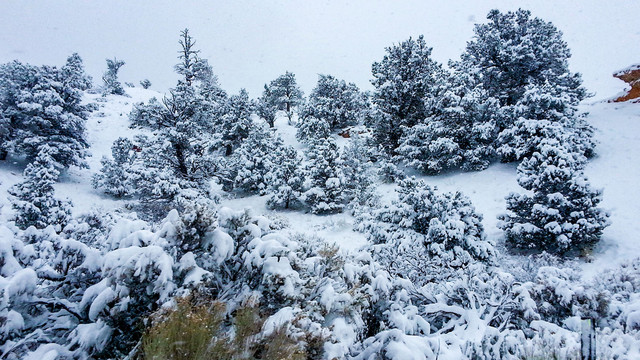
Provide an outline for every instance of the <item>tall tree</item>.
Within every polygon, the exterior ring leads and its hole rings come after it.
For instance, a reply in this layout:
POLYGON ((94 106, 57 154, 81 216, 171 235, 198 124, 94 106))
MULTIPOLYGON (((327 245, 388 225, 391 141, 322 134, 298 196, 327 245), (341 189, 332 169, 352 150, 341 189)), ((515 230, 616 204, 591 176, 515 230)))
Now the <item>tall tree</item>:
POLYGON ((121 67, 125 65, 124 61, 114 58, 113 60, 109 59, 106 59, 107 65, 107 71, 103 75, 102 79, 104 83, 103 92, 103 97, 110 94, 117 95, 125 95, 124 89, 121 83, 118 78, 118 73, 121 67))
POLYGON ((274 99, 280 110, 284 110, 288 118, 289 122, 291 122, 293 115, 293 110, 303 102, 303 94, 298 85, 295 78, 295 74, 287 71, 282 75, 272 81, 269 86, 270 94, 274 99))
POLYGON ((419 36, 417 40, 410 38, 405 41, 386 49, 386 54, 382 60, 373 64, 372 68, 373 78, 372 83, 375 88, 373 100, 378 112, 376 116, 375 133, 377 141, 391 155, 399 145, 403 126, 412 127, 431 114, 431 104, 441 86, 443 70, 441 66, 430 58, 432 49, 427 46, 423 36, 419 36))

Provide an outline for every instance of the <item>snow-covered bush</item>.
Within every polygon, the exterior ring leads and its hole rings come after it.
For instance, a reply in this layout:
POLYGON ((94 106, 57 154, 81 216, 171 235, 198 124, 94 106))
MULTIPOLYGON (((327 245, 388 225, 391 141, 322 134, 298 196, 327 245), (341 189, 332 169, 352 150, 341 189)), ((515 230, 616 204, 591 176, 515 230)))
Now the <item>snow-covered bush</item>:
POLYGON ((374 168, 370 161, 371 157, 370 149, 366 144, 364 139, 357 135, 355 135, 341 153, 341 160, 345 191, 345 199, 354 210, 363 206, 371 206, 377 203, 378 200, 375 191, 375 185, 374 181, 375 177, 374 168))
POLYGON ((399 182, 398 200, 374 211, 369 219, 365 219, 359 226, 367 235, 372 244, 372 250, 375 258, 392 274, 408 278, 419 284, 425 284, 442 276, 447 277, 450 269, 463 268, 477 261, 491 262, 496 254, 492 242, 486 240, 480 214, 478 214, 468 198, 459 192, 440 194, 423 182, 411 178, 399 182))
POLYGON ((266 194, 270 184, 270 174, 275 171, 276 165, 274 161, 276 154, 278 148, 282 147, 282 140, 268 128, 260 124, 255 124, 251 129, 246 140, 242 144, 236 151, 231 159, 232 165, 233 187, 249 193, 258 193, 262 195, 266 194))
POLYGON ((23 173, 25 180, 9 189, 11 204, 16 213, 14 219, 17 226, 23 230, 31 226, 41 229, 51 225, 55 227, 60 232, 70 217, 71 202, 58 200, 54 196, 55 191, 53 187, 58 178, 59 172, 55 167, 55 162, 52 156, 53 150, 44 144, 35 160, 27 166, 23 173))
POLYGON ((140 85, 145 89, 149 89, 152 84, 150 80, 149 79, 145 79, 141 81, 140 80, 140 85))
POLYGON ((570 250, 579 250, 592 245, 599 240, 603 230, 608 224, 608 213, 597 207, 601 200, 601 191, 593 190, 582 172, 584 161, 583 155, 568 150, 562 143, 552 139, 546 139, 539 144, 539 150, 522 162, 518 168, 518 184, 533 194, 519 194, 513 193, 506 197, 508 214, 500 215, 499 227, 504 230, 507 242, 513 246, 523 248, 543 250, 556 253, 564 253, 570 250))

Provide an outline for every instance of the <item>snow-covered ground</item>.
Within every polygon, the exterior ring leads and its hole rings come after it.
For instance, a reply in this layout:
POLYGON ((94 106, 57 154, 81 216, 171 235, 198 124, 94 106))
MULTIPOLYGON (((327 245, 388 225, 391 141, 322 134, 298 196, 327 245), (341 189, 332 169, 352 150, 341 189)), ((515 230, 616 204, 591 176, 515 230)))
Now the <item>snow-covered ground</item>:
MULTIPOLYGON (((595 187, 604 189, 604 200, 601 205, 611 212, 611 226, 606 229, 602 240, 592 254, 592 261, 583 263, 585 275, 590 276, 605 267, 611 267, 625 260, 640 256, 639 240, 640 224, 636 219, 640 213, 640 190, 638 186, 640 175, 640 108, 638 104, 597 102, 583 105, 581 110, 589 112, 589 120, 597 129, 598 155, 588 163, 586 173, 595 187)), ((134 103, 147 100, 153 96, 160 97, 156 92, 139 88, 127 88, 128 97, 112 96, 103 99, 100 95, 87 95, 86 101, 99 103, 99 110, 93 113, 86 124, 91 156, 87 159, 90 169, 73 168, 64 173, 56 187, 58 197, 67 197, 73 201, 75 215, 94 209, 106 211, 125 204, 102 194, 91 186, 91 175, 99 170, 101 156, 110 156, 110 145, 119 137, 132 137, 140 132, 129 128, 128 115, 134 103)), ((454 172, 438 176, 420 176, 429 184, 437 186, 441 191, 461 191, 469 196, 477 209, 484 217, 483 221, 488 238, 500 243, 502 232, 496 226, 496 216, 505 211, 505 197, 509 192, 521 190, 516 181, 516 164, 497 164, 481 172, 454 172)), ((234 209, 251 208, 254 214, 286 219, 292 232, 312 234, 339 245, 344 251, 351 251, 365 244, 365 235, 352 230, 354 218, 346 214, 319 216, 298 211, 275 211, 265 208, 266 197, 255 196, 240 197, 220 191, 222 205, 234 209)), ((24 164, 11 160, 0 164, 0 204, 6 204, 0 212, 5 220, 8 208, 7 189, 20 180, 24 164)), ((302 149, 295 139, 295 128, 287 124, 286 118, 280 117, 276 123, 276 128, 285 142, 302 149)), ((384 201, 390 201, 395 197, 394 184, 379 184, 378 191, 384 201)))

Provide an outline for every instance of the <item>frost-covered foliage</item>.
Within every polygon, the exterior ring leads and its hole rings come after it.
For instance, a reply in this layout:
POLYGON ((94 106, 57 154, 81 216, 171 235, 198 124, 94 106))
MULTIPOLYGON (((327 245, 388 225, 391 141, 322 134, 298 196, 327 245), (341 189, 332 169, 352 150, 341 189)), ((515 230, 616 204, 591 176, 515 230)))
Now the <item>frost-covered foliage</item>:
POLYGON ((72 165, 85 166, 86 149, 88 145, 85 138, 85 124, 90 108, 82 103, 82 92, 90 86, 91 80, 84 72, 81 58, 76 54, 72 54, 62 68, 47 66, 38 67, 14 61, 0 66, 0 159, 4 159, 9 152, 26 156, 29 161, 33 161, 38 154, 42 146, 46 145, 55 150, 51 155, 60 167, 68 167, 72 165))
POLYGON ((271 173, 276 171, 277 165, 275 162, 277 149, 282 147, 282 140, 273 133, 271 129, 261 124, 254 124, 249 133, 247 138, 235 152, 231 161, 232 172, 230 175, 233 187, 249 193, 258 193, 261 195, 265 195, 270 184, 271 173))
POLYGON ((477 261, 493 262, 495 254, 493 243, 486 239, 481 221, 483 216, 478 214, 468 198, 459 192, 441 194, 423 182, 411 178, 399 182, 398 199, 391 204, 373 211, 370 217, 364 219, 360 226, 372 243, 372 250, 375 258, 392 274, 405 277, 419 284, 424 284, 444 276, 449 276, 450 269, 464 268, 477 261))
POLYGON ((340 154, 336 142, 331 138, 319 139, 310 144, 307 154, 308 163, 306 168, 307 178, 305 184, 305 191, 303 195, 304 202, 311 207, 311 211, 316 214, 323 214, 341 212, 344 206, 344 196, 345 182, 340 159, 340 154))
POLYGON ((112 94, 115 95, 124 95, 125 93, 124 89, 121 83, 118 79, 118 72, 121 67, 125 65, 124 61, 114 58, 113 60, 109 59, 106 59, 107 65, 107 71, 103 74, 102 79, 104 83, 102 91, 103 95, 104 96, 112 94))
POLYGON ((386 54, 381 62, 377 62, 372 65, 373 78, 372 83, 375 89, 372 99, 377 111, 374 130, 377 142, 390 154, 394 153, 399 144, 402 133, 402 127, 411 127, 427 118, 431 113, 432 102, 440 88, 443 75, 442 67, 430 58, 432 49, 427 46, 422 35, 415 40, 410 39, 386 49, 386 54))
POLYGON ((137 157, 136 148, 132 142, 126 138, 118 138, 113 144, 111 148, 112 154, 112 161, 105 157, 101 159, 102 167, 98 173, 94 174, 92 182, 94 188, 103 190, 107 194, 109 194, 119 198, 131 195, 135 193, 135 189, 136 179, 132 167, 137 157))
POLYGON ((255 109, 258 116, 262 118, 268 123, 270 127, 274 127, 275 123, 276 116, 279 108, 277 99, 272 93, 271 88, 265 84, 263 92, 260 98, 255 101, 255 109))
POLYGON ((327 122, 331 131, 336 130, 362 123, 368 112, 368 100, 365 94, 361 93, 357 86, 352 83, 347 84, 344 80, 340 80, 330 75, 320 74, 317 84, 309 96, 308 101, 301 112, 301 118, 313 117, 327 122))
POLYGON ((267 201, 267 206, 271 208, 279 208, 284 209, 297 208, 302 205, 302 197, 304 181, 305 180, 304 169, 302 165, 302 159, 297 150, 289 146, 281 146, 276 148, 274 155, 273 168, 268 175, 268 191, 272 195, 267 201))
POLYGON ((55 162, 52 156, 53 150, 44 144, 35 160, 25 168, 24 173, 25 180, 9 189, 10 200, 12 207, 16 212, 15 217, 15 225, 22 229, 32 226, 41 229, 51 225, 59 232, 69 219, 71 205, 69 201, 62 201, 55 198, 53 185, 58 179, 59 172, 55 167, 55 162))
POLYGON ((603 230, 608 224, 608 213, 597 207, 601 200, 601 191, 592 189, 582 171, 585 161, 582 155, 569 150, 556 140, 545 139, 538 145, 540 149, 518 166, 518 184, 532 193, 519 194, 513 193, 507 197, 507 214, 500 215, 499 227, 504 230, 507 242, 516 247, 542 250, 558 253, 564 253, 570 250, 579 250, 592 245, 599 240, 603 230))
POLYGON ((296 135, 296 139, 302 143, 309 144, 319 139, 328 139, 331 135, 331 130, 327 121, 311 116, 307 116, 300 119, 299 120, 296 125, 297 129, 296 135))

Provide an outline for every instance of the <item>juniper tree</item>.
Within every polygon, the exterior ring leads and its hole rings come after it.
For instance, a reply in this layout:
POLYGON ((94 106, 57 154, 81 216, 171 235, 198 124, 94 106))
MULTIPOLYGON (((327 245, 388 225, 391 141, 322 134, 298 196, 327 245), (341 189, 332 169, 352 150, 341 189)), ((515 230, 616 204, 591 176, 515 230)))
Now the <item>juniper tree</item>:
POLYGON ((278 208, 287 209, 300 207, 302 203, 301 199, 303 191, 303 187, 305 178, 304 171, 302 164, 302 158, 294 148, 290 146, 278 146, 275 151, 272 171, 268 175, 268 191, 272 195, 267 201, 267 205, 271 208, 278 208))
POLYGON ((257 115, 264 119, 269 125, 269 126, 273 128, 275 124, 275 121, 279 106, 276 98, 273 94, 271 88, 265 84, 264 86, 264 90, 261 97, 257 100, 255 105, 256 109, 257 115))
POLYGON ((344 80, 340 80, 330 75, 319 74, 318 83, 309 96, 308 103, 304 106, 301 117, 305 118, 311 116, 326 121, 332 131, 343 128, 347 126, 359 124, 365 117, 368 109, 368 105, 366 97, 358 88, 355 84, 351 83, 347 84, 344 80))
POLYGON ((338 148, 336 142, 330 138, 320 138, 311 143, 307 152, 308 164, 306 168, 307 178, 305 186, 306 190, 303 196, 305 203, 310 206, 313 213, 321 214, 342 212, 344 205, 344 187, 345 185, 341 167, 338 148))
POLYGON ((124 95, 125 93, 124 89, 122 85, 118 79, 118 71, 125 63, 124 61, 114 58, 113 60, 109 59, 106 59, 107 65, 107 71, 103 75, 102 79, 104 83, 103 86, 103 97, 110 94, 117 95, 124 95))
POLYGON ((132 195, 135 191, 135 185, 136 181, 133 167, 136 156, 134 145, 128 138, 118 138, 113 144, 111 148, 112 156, 111 160, 104 157, 101 160, 102 167, 98 173, 94 174, 92 181, 93 188, 101 189, 106 193, 119 198, 125 196, 132 195))
POLYGON ((222 144, 225 148, 225 156, 229 156, 249 135, 252 124, 251 118, 252 108, 248 95, 245 89, 241 89, 238 95, 234 95, 229 97, 227 105, 227 110, 225 115, 221 117, 219 127, 220 127, 222 144))
POLYGON ((382 61, 374 63, 372 67, 373 78, 372 83, 375 88, 373 99, 377 111, 374 130, 377 141, 389 154, 393 154, 399 145, 403 126, 410 128, 427 117, 431 114, 431 104, 440 89, 442 80, 442 67, 430 58, 432 49, 427 46, 423 36, 419 36, 416 40, 412 38, 386 49, 386 53, 382 61))
POLYGON ((82 91, 90 85, 90 81, 84 73, 80 57, 75 54, 67 59, 67 64, 60 69, 49 66, 36 67, 16 61, 0 66, 0 134, 2 142, 0 146, 0 157, 4 157, 9 152, 25 155, 30 162, 34 159, 44 144, 57 151, 51 154, 59 166, 66 167, 73 165, 83 167, 88 145, 85 139, 85 124, 90 108, 82 103, 82 91))
POLYGON ((26 166, 23 174, 26 179, 9 189, 10 199, 13 208, 16 212, 15 223, 19 228, 25 229, 31 226, 41 229, 52 224, 59 233, 69 220, 71 204, 67 201, 62 201, 55 198, 55 191, 53 187, 58 178, 59 172, 55 167, 56 163, 51 154, 55 151, 44 144, 34 161, 26 166))
POLYGON ((565 253, 570 250, 579 250, 598 242, 608 222, 608 213, 597 207, 601 200, 601 191, 592 189, 582 171, 585 161, 584 155, 574 151, 555 139, 544 139, 530 158, 524 159, 518 168, 518 183, 530 193, 521 194, 513 193, 506 197, 508 213, 499 216, 499 228, 503 229, 508 243, 515 247, 539 250, 555 253, 565 253))
POLYGON ((269 86, 269 96, 272 96, 278 106, 279 110, 284 110, 288 118, 289 122, 291 122, 293 115, 293 110, 301 104, 303 100, 303 94, 298 85, 295 78, 295 74, 287 71, 282 75, 272 81, 269 86))

